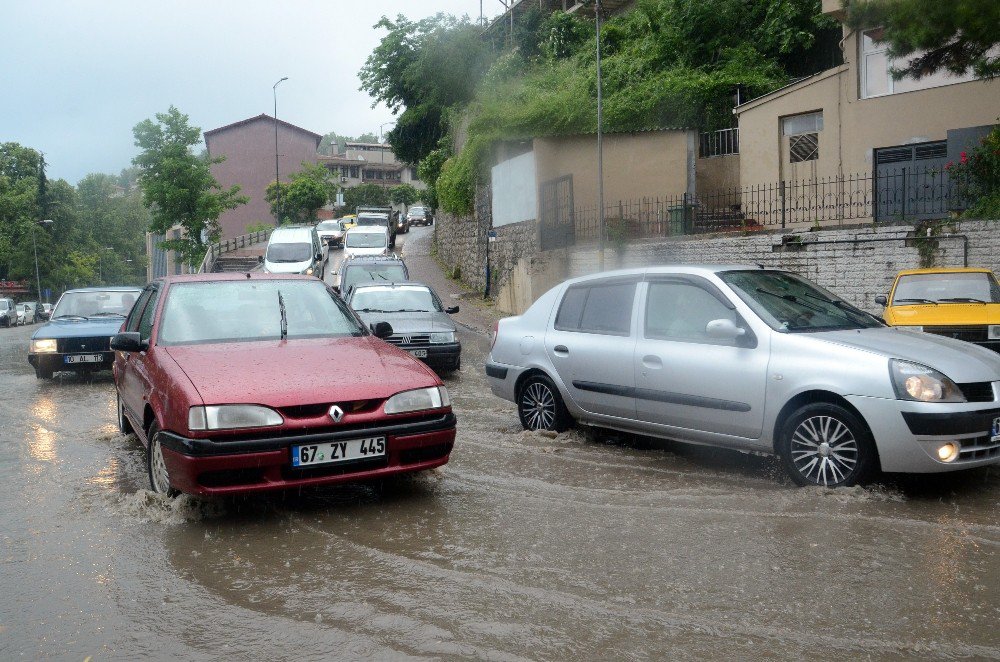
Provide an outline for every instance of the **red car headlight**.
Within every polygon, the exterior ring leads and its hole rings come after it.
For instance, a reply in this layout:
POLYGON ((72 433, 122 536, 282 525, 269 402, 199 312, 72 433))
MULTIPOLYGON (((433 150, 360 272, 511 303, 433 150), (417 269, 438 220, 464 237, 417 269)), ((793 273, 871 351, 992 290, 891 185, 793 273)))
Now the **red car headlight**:
POLYGON ((233 429, 263 427, 280 425, 285 421, 279 413, 269 408, 257 405, 222 405, 220 406, 196 406, 189 409, 188 429, 193 430, 210 430, 233 429))
POLYGON ((395 414, 447 407, 451 406, 450 397, 446 388, 442 386, 407 391, 394 395, 386 401, 384 408, 385 414, 395 414))

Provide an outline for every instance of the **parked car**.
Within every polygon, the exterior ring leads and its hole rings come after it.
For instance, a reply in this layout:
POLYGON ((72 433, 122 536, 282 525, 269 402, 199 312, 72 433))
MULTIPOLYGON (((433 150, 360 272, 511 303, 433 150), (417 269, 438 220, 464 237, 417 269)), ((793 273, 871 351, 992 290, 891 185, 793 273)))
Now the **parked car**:
POLYGON ((430 369, 406 353, 379 340, 392 334, 391 325, 382 322, 369 329, 321 281, 301 276, 250 273, 174 276, 149 283, 121 332, 112 341, 119 427, 124 434, 134 431, 147 449, 146 466, 152 490, 159 493, 185 492, 203 496, 315 486, 426 470, 447 463, 454 443, 456 422, 446 387, 430 369))
POLYGON ((311 275, 322 279, 324 274, 324 249, 314 226, 282 226, 275 229, 270 236, 263 260, 264 271, 270 273, 311 275))
POLYGON ((388 248, 395 248, 397 229, 397 220, 398 212, 389 207, 357 207, 357 227, 370 226, 380 226, 386 228, 388 233, 388 248))
POLYGON ((899 272, 888 295, 876 297, 876 302, 886 307, 883 316, 886 324, 972 342, 996 351, 1000 352, 1000 286, 994 274, 989 269, 962 268, 911 269, 899 272))
POLYGON ((346 300, 363 321, 370 324, 379 321, 387 321, 392 325, 394 333, 384 340, 407 351, 435 369, 453 371, 461 368, 461 344, 457 337, 457 328, 449 316, 460 311, 458 306, 445 308, 434 291, 428 286, 413 282, 378 284, 371 283, 354 285, 346 300))
POLYGON ((568 281, 544 294, 521 316, 499 321, 486 371, 493 393, 516 404, 525 429, 564 430, 572 421, 674 440, 777 454, 793 480, 800 485, 852 486, 875 470, 916 473, 950 471, 1000 462, 1000 414, 994 382, 1000 381, 1000 355, 953 339, 886 327, 879 320, 793 273, 747 267, 698 268, 678 266, 616 271, 568 281))
POLYGON ((408 216, 409 225, 419 225, 423 226, 430 225, 433 223, 432 217, 426 207, 420 206, 414 206, 409 209, 408 216))
POLYGON ((0 298, 0 327, 7 327, 16 326, 17 322, 17 316, 16 307, 13 299, 7 298, 0 298))
POLYGON ((408 233, 410 226, 407 215, 405 214, 399 214, 397 218, 396 225, 396 229, 397 233, 401 233, 405 234, 408 233))
POLYGON ((342 263, 339 271, 334 273, 338 278, 334 289, 345 296, 349 295, 351 288, 360 283, 385 283, 406 281, 409 277, 409 272, 403 260, 393 253, 387 256, 374 256, 362 257, 346 260, 342 263))
POLYGON ((110 338, 117 333, 141 291, 138 287, 97 287, 69 290, 61 296, 54 307, 49 321, 34 332, 30 341, 29 362, 34 368, 37 379, 49 379, 58 371, 92 372, 111 368, 113 357, 109 344, 110 338))
POLYGON ((390 240, 388 230, 383 226, 375 225, 367 226, 361 225, 346 231, 344 245, 344 259, 366 256, 375 256, 386 255, 390 253, 390 240))
POLYGON ((43 303, 39 305, 36 311, 37 317, 41 320, 47 321, 50 319, 51 313, 53 306, 49 303, 43 303))
POLYGON ((343 222, 338 220, 327 220, 319 223, 316 228, 320 241, 329 246, 334 246, 343 247, 344 236, 346 231, 343 226, 343 222))
POLYGON ((19 303, 15 305, 16 315, 16 325, 25 325, 34 323, 34 312, 29 304, 19 303))

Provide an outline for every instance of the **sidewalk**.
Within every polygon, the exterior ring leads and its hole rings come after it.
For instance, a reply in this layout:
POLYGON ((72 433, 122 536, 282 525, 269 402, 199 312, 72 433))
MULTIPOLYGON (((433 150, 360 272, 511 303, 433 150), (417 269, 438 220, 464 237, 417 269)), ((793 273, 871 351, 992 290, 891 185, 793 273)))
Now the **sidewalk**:
POLYGON ((436 291, 446 307, 456 305, 460 306, 460 312, 452 316, 456 321, 477 332, 487 335, 491 333, 494 325, 503 315, 482 298, 482 293, 469 290, 460 282, 447 277, 431 253, 433 234, 437 227, 433 226, 425 232, 416 233, 413 229, 405 237, 401 252, 410 274, 410 279, 424 283, 436 291))

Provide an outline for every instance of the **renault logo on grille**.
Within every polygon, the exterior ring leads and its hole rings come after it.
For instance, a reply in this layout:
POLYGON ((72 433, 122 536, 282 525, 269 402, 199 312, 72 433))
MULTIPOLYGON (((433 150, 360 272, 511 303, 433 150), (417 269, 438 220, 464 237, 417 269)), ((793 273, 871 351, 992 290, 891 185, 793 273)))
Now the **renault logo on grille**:
POLYGON ((340 422, 344 415, 343 411, 338 405, 334 405, 330 407, 329 412, 330 417, 332 418, 334 422, 340 422))

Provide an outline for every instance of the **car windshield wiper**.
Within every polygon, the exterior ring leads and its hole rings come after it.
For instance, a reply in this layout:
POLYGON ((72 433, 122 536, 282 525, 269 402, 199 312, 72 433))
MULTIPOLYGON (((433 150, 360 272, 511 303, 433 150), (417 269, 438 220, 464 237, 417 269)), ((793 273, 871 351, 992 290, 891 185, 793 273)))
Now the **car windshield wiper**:
POLYGON ((280 337, 282 340, 286 339, 288 331, 287 326, 287 320, 285 304, 280 290, 277 291, 280 315, 280 337))
POLYGON ((834 306, 847 313, 867 319, 878 321, 874 316, 842 300, 830 299, 820 296, 808 293, 804 293, 805 296, 815 299, 834 306))
POLYGON ((931 304, 938 305, 937 301, 924 298, 898 298, 893 300, 893 304, 905 302, 918 303, 931 304))
POLYGON ((968 297, 954 297, 948 298, 939 299, 938 302, 953 302, 970 303, 987 304, 988 302, 980 299, 968 297))
POLYGON ((100 313, 95 313, 87 317, 103 317, 110 316, 121 317, 123 318, 127 316, 121 313, 113 312, 98 312, 100 313))
POLYGON ((392 312, 410 313, 413 313, 432 312, 427 310, 421 309, 399 309, 392 312))
POLYGON ((53 319, 72 319, 87 320, 87 317, 81 315, 71 314, 64 314, 53 317, 53 319))
POLYGON ((379 309, 367 308, 357 309, 357 312, 372 313, 378 313, 395 312, 393 311, 388 311, 379 309))
POLYGON ((766 294, 779 299, 795 303, 815 312, 825 312, 822 308, 806 302, 791 294, 780 294, 759 287, 755 290, 760 293, 766 294))

